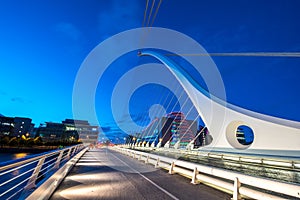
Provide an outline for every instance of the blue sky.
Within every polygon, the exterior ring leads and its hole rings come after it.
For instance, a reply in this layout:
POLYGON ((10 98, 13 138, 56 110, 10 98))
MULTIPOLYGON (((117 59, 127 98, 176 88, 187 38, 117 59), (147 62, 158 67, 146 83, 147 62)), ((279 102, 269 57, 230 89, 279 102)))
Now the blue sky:
MULTIPOLYGON (((123 1, 91 0, 82 1, 78 0, 47 0, 43 1, 35 0, 19 0, 13 1, 1 0, 0 8, 0 113, 6 116, 19 116, 30 117, 37 126, 46 121, 58 122, 66 118, 72 118, 72 92, 74 80, 82 62, 91 50, 102 41, 115 34, 129 29, 141 27, 146 1, 138 0, 123 1)), ((300 2, 296 0, 236 1, 231 0, 225 1, 163 0, 153 26, 169 28, 179 31, 193 38, 205 48, 209 53, 222 52, 300 52, 300 15, 299 10, 300 2)), ((255 111, 292 120, 300 121, 300 78, 300 58, 213 57, 224 81, 228 102, 255 111)), ((106 88, 98 88, 96 98, 96 107, 98 116, 106 133, 112 137, 119 132, 113 121, 110 108, 110 99, 113 86, 120 76, 134 66, 147 61, 131 55, 125 55, 113 64, 101 81, 106 84, 106 88)), ((157 98, 147 92, 154 90, 167 98, 166 88, 150 85, 142 88, 132 97, 131 109, 135 116, 137 123, 146 124, 151 120, 146 115, 151 104, 156 103, 157 98)))

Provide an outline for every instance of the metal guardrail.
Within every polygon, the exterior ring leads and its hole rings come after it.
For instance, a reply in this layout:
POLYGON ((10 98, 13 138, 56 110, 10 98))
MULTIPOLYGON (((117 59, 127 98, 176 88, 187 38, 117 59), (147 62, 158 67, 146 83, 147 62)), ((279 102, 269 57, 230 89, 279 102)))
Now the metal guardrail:
POLYGON ((242 197, 267 200, 270 199, 283 199, 300 198, 300 185, 296 184, 282 182, 259 177, 255 177, 214 167, 188 162, 144 152, 124 148, 116 147, 114 149, 122 153, 150 164, 152 164, 156 167, 167 169, 170 174, 177 173, 191 178, 191 183, 195 184, 200 183, 204 183, 233 194, 233 200, 238 200, 242 197))
POLYGON ((82 150, 75 156, 71 159, 65 164, 61 167, 50 177, 42 184, 27 197, 26 200, 46 200, 50 198, 56 189, 60 184, 61 182, 81 157, 88 149, 89 148, 85 148, 82 150))
POLYGON ((38 187, 42 184, 51 176, 62 166, 70 160, 74 156, 85 147, 81 144, 78 145, 59 150, 56 150, 51 152, 39 154, 36 156, 23 160, 14 162, 0 167, 0 199, 24 199, 34 191, 38 187))
POLYGON ((280 158, 264 157, 260 157, 248 155, 244 155, 238 154, 240 155, 226 153, 210 152, 204 152, 189 150, 182 149, 164 148, 139 147, 134 147, 134 149, 139 150, 146 151, 150 151, 154 150, 158 152, 171 153, 173 153, 179 155, 193 156, 200 157, 214 158, 218 159, 227 160, 237 161, 251 163, 255 163, 265 165, 269 165, 273 167, 282 167, 282 168, 300 170, 300 160, 286 159, 280 158))

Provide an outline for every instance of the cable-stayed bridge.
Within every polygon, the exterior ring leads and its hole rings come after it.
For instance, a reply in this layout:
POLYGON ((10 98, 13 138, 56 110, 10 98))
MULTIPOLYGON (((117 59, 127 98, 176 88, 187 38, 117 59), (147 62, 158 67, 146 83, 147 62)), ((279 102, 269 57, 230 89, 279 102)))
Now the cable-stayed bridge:
MULTIPOLYGON (((140 56, 153 56, 162 62, 172 73, 184 89, 206 125, 193 137, 185 137, 183 149, 181 145, 185 136, 188 132, 186 131, 176 136, 176 131, 180 125, 186 126, 185 130, 190 130, 194 123, 188 123, 183 113, 179 112, 170 114, 171 121, 165 120, 164 124, 170 130, 174 129, 174 135, 170 134, 166 140, 165 132, 159 135, 155 128, 140 138, 136 138, 130 143, 120 146, 98 149, 91 146, 87 147, 79 145, 60 150, 42 154, 25 159, 2 164, 0 168, 0 197, 4 199, 203 199, 273 199, 300 199, 299 123, 260 114, 229 104, 211 95, 206 91, 185 71, 170 59, 159 53, 152 51, 141 51, 140 56), (205 134, 211 135, 213 139, 205 142, 205 146, 195 149, 194 145, 197 138, 206 136, 205 134), (286 140, 281 140, 283 132, 286 140), (177 175, 182 175, 185 179, 177 175)), ((152 125, 156 128, 155 122, 160 121, 156 118, 152 125)))

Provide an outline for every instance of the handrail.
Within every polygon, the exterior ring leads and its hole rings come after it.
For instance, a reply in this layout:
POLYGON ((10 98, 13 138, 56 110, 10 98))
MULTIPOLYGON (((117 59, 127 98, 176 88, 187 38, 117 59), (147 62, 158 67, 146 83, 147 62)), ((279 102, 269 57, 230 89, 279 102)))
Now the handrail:
POLYGON ((25 158, 20 160, 12 161, 15 163, 7 162, 7 165, 0 167, 0 199, 23 199, 36 189, 40 185, 44 182, 56 171, 65 163, 85 147, 81 144, 73 146, 66 148, 52 151, 30 156, 29 158, 25 158))
POLYGON ((46 199, 44 200, 49 199, 60 184, 61 182, 81 157, 89 149, 87 147, 82 149, 78 149, 78 153, 73 155, 75 156, 69 160, 62 166, 50 177, 29 195, 26 199, 27 200, 46 199))
POLYGON ((145 162, 153 164, 157 167, 167 168, 171 174, 176 173, 182 174, 186 176, 191 177, 193 183, 202 182, 222 188, 233 193, 233 199, 240 199, 241 195, 255 199, 259 198, 268 199, 283 199, 287 197, 287 196, 300 198, 300 185, 292 183, 286 183, 278 181, 260 177, 255 177, 232 171, 218 168, 180 160, 176 160, 176 159, 144 152, 117 147, 112 149, 114 149, 122 153, 132 155, 140 160, 144 160, 145 162), (269 194, 264 191, 270 191, 275 194, 269 194), (160 167, 160 165, 163 161, 163 163, 160 167))
MULTIPOLYGON (((32 161, 35 161, 45 156, 45 155, 42 155, 38 156, 31 158, 18 162, 7 165, 0 167, 0 172, 5 171, 5 170, 13 168, 19 166, 23 165, 32 161)), ((54 153, 50 153, 46 154, 47 157, 49 157, 49 156, 57 154, 59 152, 52 152, 54 153)))
POLYGON ((239 155, 220 152, 210 152, 206 151, 202 152, 193 150, 175 149, 171 148, 161 148, 141 147, 134 147, 134 149, 141 150, 154 150, 158 152, 168 152, 178 154, 178 153, 183 154, 189 156, 189 155, 205 157, 212 158, 218 158, 228 160, 237 160, 245 162, 254 163, 258 163, 268 165, 283 167, 287 167, 293 169, 300 169, 300 160, 296 159, 286 159, 280 158, 276 159, 271 157, 260 157, 248 155, 239 155))

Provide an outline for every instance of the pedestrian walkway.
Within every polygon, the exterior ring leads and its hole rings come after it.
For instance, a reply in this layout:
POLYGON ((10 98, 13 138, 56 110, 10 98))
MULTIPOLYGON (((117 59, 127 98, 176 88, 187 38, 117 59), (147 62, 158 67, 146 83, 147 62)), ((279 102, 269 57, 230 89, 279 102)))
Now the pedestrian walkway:
POLYGON ((190 184, 190 180, 175 174, 176 175, 169 175, 165 170, 156 169, 152 166, 143 163, 126 156, 110 150, 106 148, 100 149, 92 149, 85 153, 85 154, 74 167, 55 192, 51 198, 53 200, 63 200, 70 199, 74 200, 85 199, 105 199, 110 200, 115 199, 138 200, 147 199, 152 200, 159 199, 196 199, 219 200, 230 199, 230 195, 213 189, 204 185, 194 185, 190 184))

